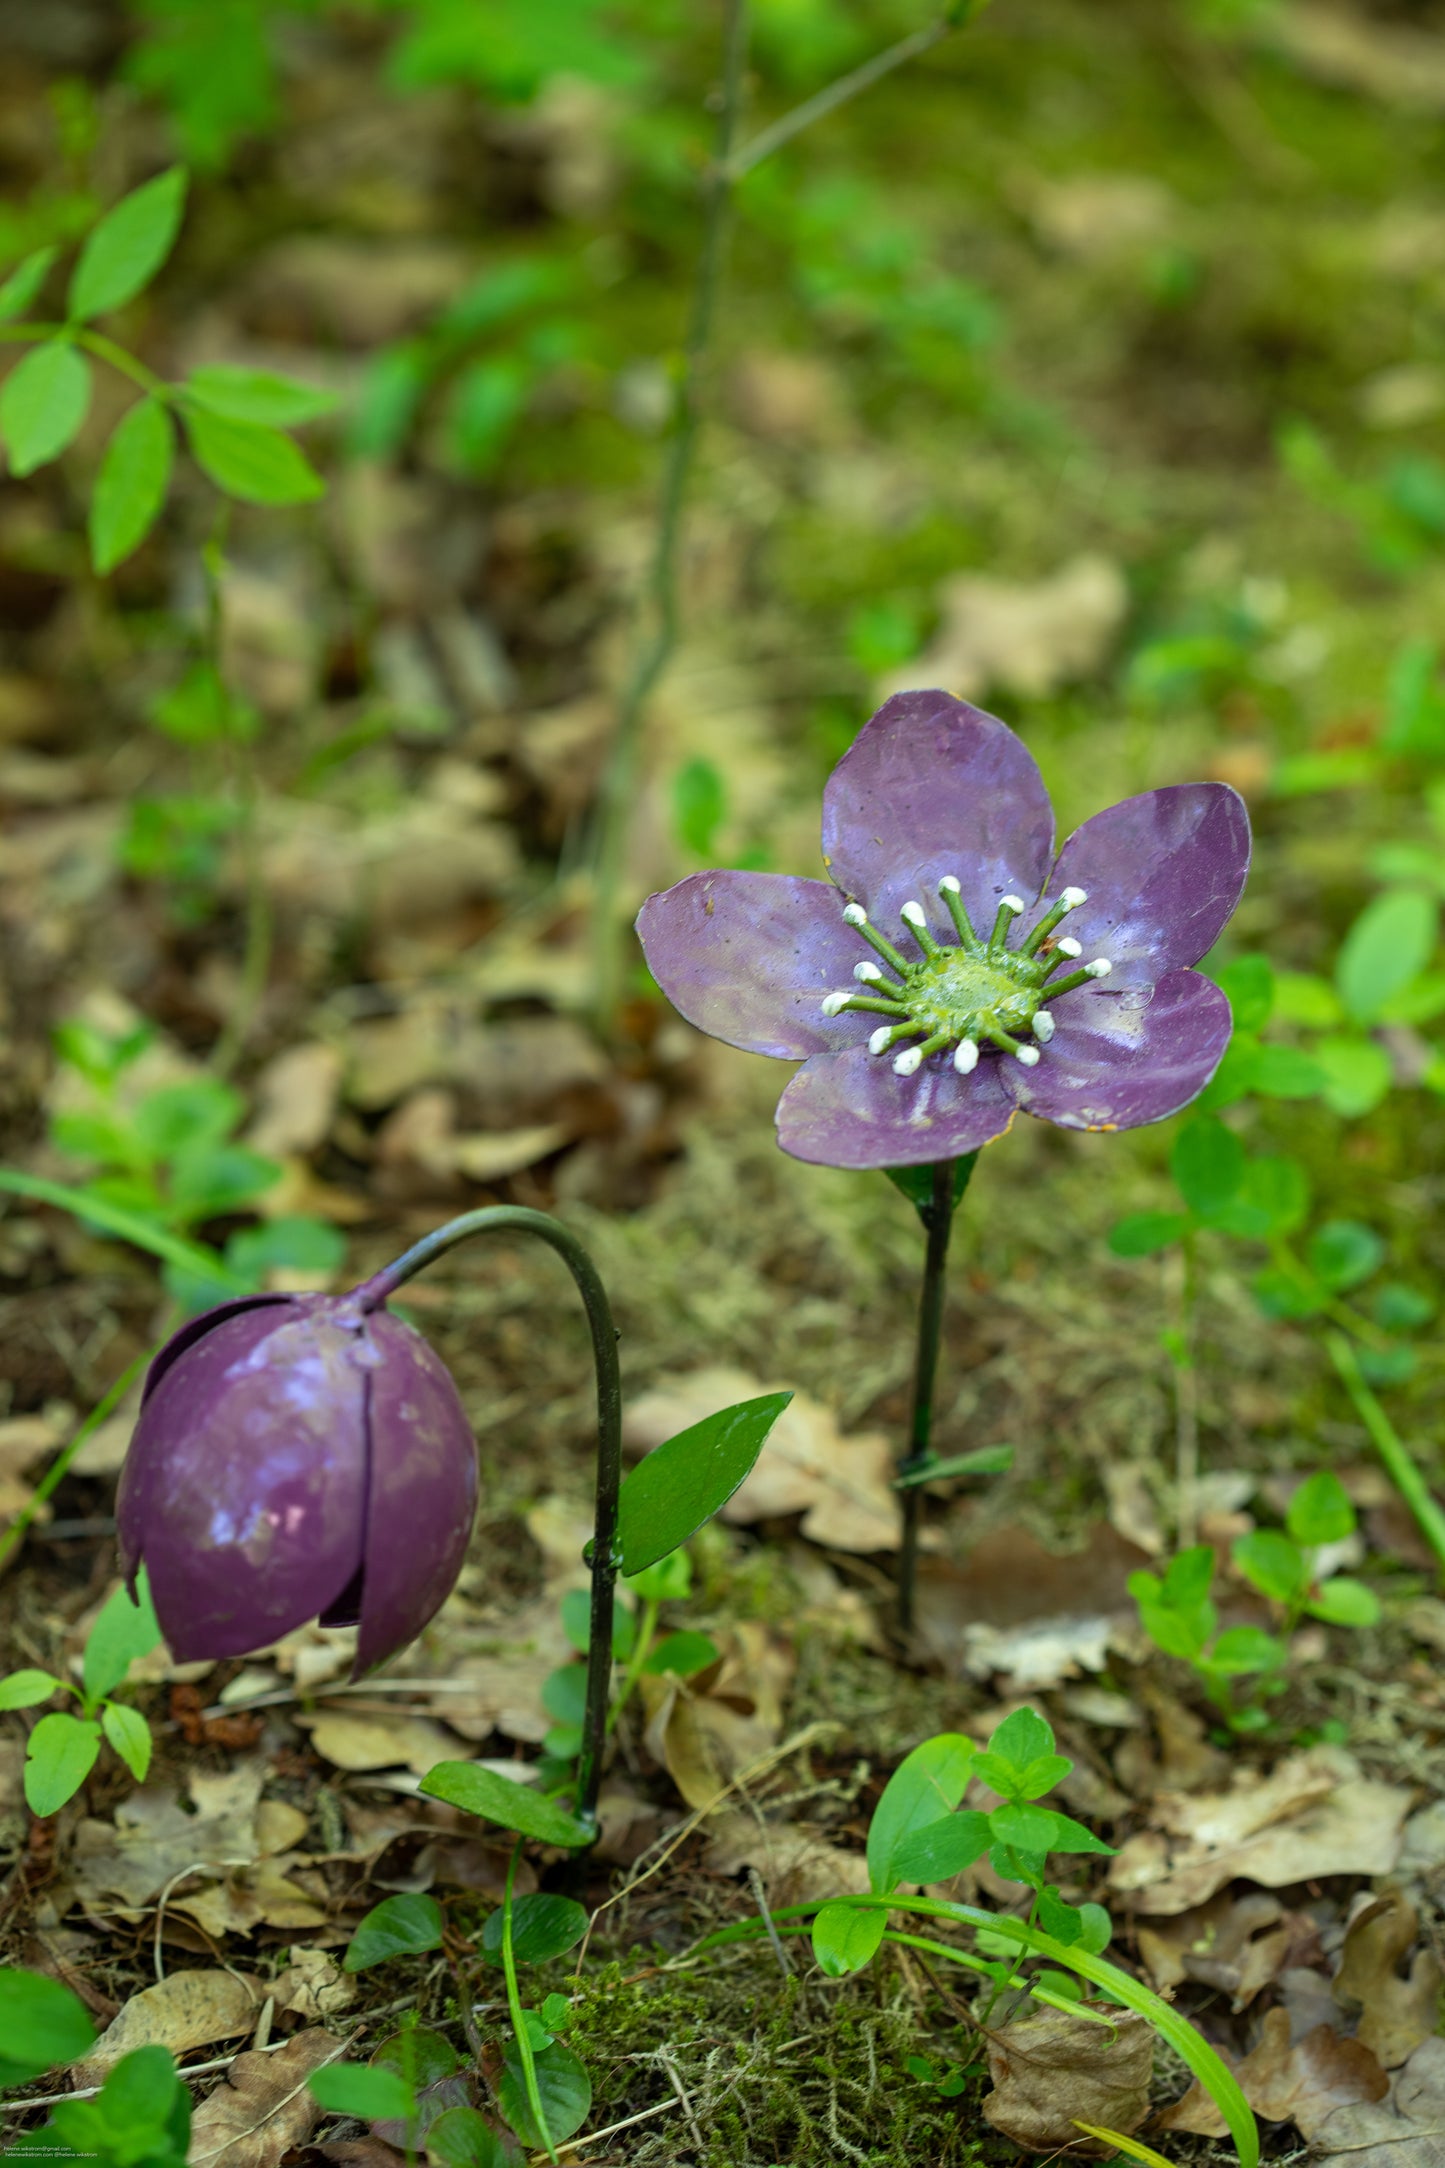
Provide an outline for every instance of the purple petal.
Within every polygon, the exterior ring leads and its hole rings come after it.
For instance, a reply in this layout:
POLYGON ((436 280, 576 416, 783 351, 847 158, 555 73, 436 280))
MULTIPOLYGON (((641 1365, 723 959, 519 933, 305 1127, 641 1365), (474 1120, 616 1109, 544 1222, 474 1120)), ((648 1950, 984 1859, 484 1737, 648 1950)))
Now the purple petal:
POLYGON ((1237 791, 1220 782, 1168 786, 1121 802, 1086 821, 1065 843, 1047 892, 1054 897, 1068 884, 1085 889, 1088 899, 1060 928, 1082 942, 1086 959, 1101 954, 1113 963, 1112 984, 1143 987, 1169 971, 1197 963, 1210 949, 1238 903, 1249 870, 1251 841, 1247 810, 1237 791))
POLYGON ((364 1359, 371 1364, 368 1402, 371 1466, 361 1591, 361 1620, 354 1675, 359 1676, 414 1639, 449 1595, 467 1550, 477 1498, 477 1457, 473 1437, 449 1372, 429 1344, 402 1321, 381 1310, 370 1315, 364 1359))
POLYGON ((1127 1129, 1162 1120, 1192 1101, 1210 1080, 1222 1057, 1232 1032, 1229 1003, 1218 987, 1195 971, 1184 969, 1167 974, 1151 991, 1135 989, 1114 993, 1081 988, 1062 998, 1054 1009, 1057 1031, 1032 1070, 1010 1061, 1006 1066, 1007 1089, 1029 1114, 1074 1129, 1127 1129))
POLYGON ((851 986, 854 963, 873 954, 842 918, 844 899, 828 882, 754 872, 714 871, 692 875, 667 891, 649 896, 638 915, 637 928, 650 970, 673 1005, 700 1030, 743 1050, 792 1060, 860 1042, 878 1020, 858 1011, 824 1019, 820 1003, 829 992, 851 986))
POLYGON ((116 1510, 127 1568, 144 1561, 161 1627, 176 1660, 239 1656, 277 1639, 332 1605, 355 1573, 361 1560, 366 1450, 362 1372, 355 1360, 356 1334, 303 1301, 233 1310, 168 1362, 144 1404, 123 1470, 116 1510))
POLYGON ((897 1077, 889 1059, 856 1046, 843 1054, 812 1058, 787 1086, 777 1108, 778 1142, 793 1157, 821 1164, 857 1169, 926 1164, 962 1156, 999 1136, 1009 1126, 1014 1108, 999 1082, 999 1060, 987 1055, 969 1077, 960 1076, 945 1055, 933 1056, 913 1078, 897 1077))
MULTIPOLYGON (((1053 851, 1053 814, 1038 767, 1024 743, 999 720, 940 690, 896 694, 871 718, 829 778, 824 794, 823 855, 832 879, 863 905, 888 938, 899 942, 898 907, 910 898, 921 902, 938 932, 954 937, 935 890, 941 875, 958 877, 964 904, 980 934, 991 929, 1001 895, 1014 890, 1029 901, 1038 894, 1053 851)), ((903 954, 914 953, 904 936, 903 954)))

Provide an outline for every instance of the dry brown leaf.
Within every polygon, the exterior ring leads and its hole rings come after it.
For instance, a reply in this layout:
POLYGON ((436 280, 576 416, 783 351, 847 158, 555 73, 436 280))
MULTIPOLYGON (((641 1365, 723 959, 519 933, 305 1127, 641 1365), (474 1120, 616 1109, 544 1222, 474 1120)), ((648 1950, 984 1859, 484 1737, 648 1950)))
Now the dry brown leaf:
POLYGON ((287 1870, 296 1864, 294 1855, 260 1860, 226 1879, 207 1884, 199 1890, 184 1888, 169 1900, 169 1909, 193 1919, 213 1939, 252 1932, 259 1925, 315 1931, 325 1926, 329 1917, 326 1887, 313 1876, 311 1889, 293 1880, 287 1870))
MULTIPOLYGON (((900 1504, 892 1488, 893 1446, 882 1432, 843 1435, 831 1410, 799 1392, 773 1426, 751 1475, 722 1509, 721 1518, 736 1525, 802 1513, 801 1533, 811 1541, 848 1552, 867 1553, 896 1548, 901 1524, 900 1504)), ((624 1443, 638 1457, 720 1408, 774 1389, 738 1369, 712 1367, 667 1380, 632 1404, 625 1421, 624 1443)))
POLYGON ((268 1987, 278 2010, 290 2012, 312 2023, 323 2021, 346 2009, 354 2001, 357 1990, 355 1979, 343 1973, 330 1953, 318 1947, 299 1945, 290 1948, 288 1965, 268 1987))
POLYGON ((1416 1950, 1407 1974, 1400 1971, 1402 1961, 1414 1950, 1420 1928, 1416 1910, 1401 1890, 1392 1888, 1363 1903, 1349 1923, 1333 1988, 1335 1998, 1347 2012, 1360 2012, 1355 2036, 1372 2049, 1385 2069, 1398 2068, 1437 2028, 1440 1988, 1445 1981, 1439 1961, 1428 1947, 1416 1950))
POLYGON ((253 1149, 271 1158, 309 1153, 328 1137, 338 1101, 343 1065, 340 1051, 329 1045, 315 1041, 289 1049, 275 1057, 261 1072, 254 1087, 258 1111, 244 1141, 253 1149))
POLYGON ((1119 1781, 1137 1798, 1146 1798, 1160 1792, 1187 1793, 1223 1783, 1230 1771, 1229 1758, 1209 1742, 1203 1720, 1146 1676, 1138 1682, 1137 1695, 1152 1720, 1153 1741, 1142 1735, 1125 1739, 1115 1754, 1114 1768, 1119 1781))
MULTIPOLYGON (((1373 2053, 1358 2040, 1341 2037, 1332 2027, 1321 2023, 1292 2046, 1289 2013, 1277 2007, 1266 2014, 1257 2043, 1234 2072, 1252 2109, 1267 2122, 1294 2122, 1306 2139, 1311 2139, 1327 2117, 1345 2104, 1379 2101, 1389 2089, 1389 2080, 1373 2053)), ((1227 2125, 1212 2099, 1198 2082, 1177 2102, 1162 2112, 1156 2124, 1157 2129, 1223 2137, 1227 2125)))
POLYGON ((310 1818, 303 1810, 282 1801, 263 1799, 257 1809, 255 1827, 257 1850, 261 1855, 274 1855, 293 1850, 298 1847, 309 1826, 310 1818))
POLYGON ((1321 1746, 1288 1758, 1266 1777, 1241 1769, 1228 1792, 1210 1795, 1161 1794, 1154 1807, 1158 1827, 1128 1839, 1110 1864, 1110 1886, 1138 1909, 1171 1916, 1203 1903, 1227 1882, 1240 1877, 1272 1888, 1338 1873, 1373 1876, 1392 1872, 1399 1852, 1409 1792, 1362 1777, 1354 1758, 1336 1746, 1321 1746))
POLYGON ((362 1711, 351 1706, 328 1708, 317 1714, 299 1714, 295 1721, 309 1729, 316 1752, 339 1768, 357 1772, 404 1766, 420 1776, 454 1752, 456 1740, 444 1727, 432 1720, 382 1711, 362 1711))
POLYGON ((919 1638, 953 1675, 1002 1678, 1007 1695, 1025 1695, 1103 1668, 1117 1621, 1133 1614, 1126 1583, 1129 1573, 1147 1564, 1149 1556, 1101 1522, 1089 1528, 1085 1547, 1064 1555, 1049 1552, 1029 1530, 1014 1525, 996 1529, 964 1559, 926 1558, 920 1564, 917 1606, 919 1638))
POLYGON ((706 1864, 712 1873, 729 1877, 750 1866, 760 1875, 770 1907, 819 1901, 834 1895, 866 1892, 870 1885, 866 1861, 862 1853, 845 1851, 826 1842, 814 1832, 792 1821, 772 1822, 740 1810, 730 1810, 709 1819, 706 1864))
POLYGON ((219 1776, 193 1772, 188 1786, 195 1812, 186 1812, 173 1788, 149 1785, 118 1803, 113 1823, 87 1818, 78 1824, 70 1865, 70 1880, 77 1898, 102 1910, 113 1899, 133 1908, 143 1905, 177 1876, 194 1867, 217 1875, 235 1863, 248 1864, 257 1858, 256 1817, 265 1765, 257 1759, 236 1764, 219 1776))
POLYGON ((908 689, 939 686, 971 700, 996 688, 1035 698, 1092 673, 1105 659, 1128 609, 1128 588, 1123 573, 1111 560, 1092 553, 1078 556, 1049 577, 1034 583, 1014 583, 974 574, 961 574, 943 582, 939 590, 941 625, 932 645, 915 663, 883 680, 879 697, 908 689))
POLYGON ((193 2048, 237 2036, 253 2028, 263 1997, 257 1982, 248 1976, 218 1969, 175 1972, 131 1998, 84 2058, 73 2066, 71 2074, 75 2085, 85 2087, 101 2084, 111 2066, 130 2050, 153 2042, 166 2047, 177 2057, 193 2048))
POLYGON ((1316 2168, 1445 2168, 1445 2038, 1434 2037, 1425 2041, 1395 2075, 1388 2100, 1337 2107, 1315 2130, 1316 2168))
POLYGON ((275 2053, 250 2052, 239 2057, 218 2087, 197 2107, 192 2122, 188 2168, 277 2168, 285 2152, 306 2139, 323 2113, 305 2084, 311 2072, 342 2054, 344 2045, 322 2029, 301 2032, 275 2053))
POLYGON ((1106 2023, 1050 2009, 1007 2025, 987 2035, 988 2066, 994 2089, 983 2099, 982 2112, 989 2122, 1017 2144, 1038 2152, 1059 2150, 1095 2157, 1112 2153, 1113 2147, 1085 2137, 1077 2127, 1080 2122, 1130 2134, 1148 2114, 1154 2038, 1149 2022, 1137 2012, 1099 2008, 1106 2023))
POLYGON ((1168 1990, 1192 1979, 1230 1994, 1234 2011, 1242 2010, 1276 1976, 1291 1954, 1293 1928, 1279 1901, 1259 1891, 1236 1897, 1222 1892, 1206 1904, 1167 1920, 1140 1919, 1137 1924, 1138 1948, 1155 1987, 1168 1990))
POLYGON ((794 1660, 791 1648, 757 1622, 748 1621, 732 1629, 721 1661, 686 1681, 669 1675, 642 1677, 640 1688, 648 1720, 645 1738, 649 1751, 667 1768, 684 1800, 695 1809, 708 1807, 718 1799, 737 1772, 759 1758, 778 1740, 782 1725, 782 1691, 790 1677, 794 1660))

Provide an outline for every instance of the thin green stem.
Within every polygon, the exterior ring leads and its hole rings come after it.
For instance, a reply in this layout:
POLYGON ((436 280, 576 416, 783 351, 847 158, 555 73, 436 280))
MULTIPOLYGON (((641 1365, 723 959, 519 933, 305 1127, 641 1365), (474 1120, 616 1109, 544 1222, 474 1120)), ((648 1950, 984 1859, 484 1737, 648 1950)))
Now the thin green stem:
POLYGON ((1388 1416, 1364 1378, 1353 1348, 1341 1332, 1328 1332, 1325 1337, 1327 1350, 1392 1480, 1441 1566, 1445 1569, 1445 1515, 1388 1416))
POLYGON ((748 28, 748 0, 726 0, 723 77, 712 163, 706 184, 703 240, 692 298, 672 435, 664 468, 658 523, 647 587, 647 602, 654 624, 636 655, 624 687, 613 744, 599 795, 592 851, 596 885, 594 970, 598 1016, 606 1028, 615 1014, 621 971, 623 931, 619 921, 619 898, 637 777, 641 729, 649 701, 675 649, 679 628, 679 562, 684 508, 702 417, 702 390, 723 276, 733 192, 728 165, 742 108, 748 28))
POLYGON ((31 323, 0 326, 0 342, 38 343, 59 342, 76 345, 108 363, 149 395, 165 400, 173 396, 174 388, 115 342, 94 330, 60 323, 31 323))
POLYGON ((8 1562, 41 1508, 64 1478, 80 1449, 123 1400, 131 1385, 147 1366, 156 1350, 151 1349, 137 1357, 124 1369, 55 1458, 12 1522, 0 1535, 0 1570, 8 1562))
POLYGON ((1180 1318, 1173 1364, 1176 1406, 1176 1505, 1179 1548, 1189 1548, 1197 1542, 1199 1485, 1199 1406, 1196 1349, 1198 1295, 1198 1265, 1197 1238, 1191 1226, 1184 1233, 1181 1244, 1183 1271, 1180 1295, 1180 1318))
POLYGON ((521 1206, 494 1206, 464 1214, 427 1235, 355 1292, 364 1309, 379 1308, 407 1281, 459 1243, 486 1232, 519 1231, 534 1234, 557 1252, 571 1273, 588 1318, 596 1376, 598 1433, 593 1541, 590 1547, 591 1597, 586 1698, 574 1813, 595 1830, 611 1680, 615 1584, 620 1565, 618 1538, 618 1503, 621 1480, 621 1386, 616 1329, 606 1291, 589 1253, 572 1231, 548 1215, 521 1206))
POLYGON ((929 1204, 919 1207, 927 1238, 918 1323, 912 1407, 908 1449, 898 1464, 898 1477, 909 1480, 902 1494, 902 1525, 898 1573, 898 1619, 901 1632, 911 1633, 915 1621, 917 1567, 924 1485, 916 1478, 929 1462, 937 1366, 940 1347, 948 1249, 956 1205, 963 1192, 957 1178, 962 1164, 965 1187, 977 1158, 976 1152, 960 1162, 945 1160, 934 1164, 929 1204))
POLYGON ((727 178, 734 183, 817 121, 823 119, 908 62, 922 56, 980 14, 989 0, 965 0, 947 10, 937 21, 895 43, 801 103, 748 141, 730 160, 727 178))
POLYGON ((226 684, 223 662, 224 602, 221 580, 229 508, 223 502, 217 512, 215 531, 201 554, 206 588, 207 651, 220 703, 224 742, 231 761, 239 815, 238 827, 245 889, 245 928, 240 989, 212 1054, 212 1066, 217 1075, 226 1076, 239 1057, 266 992, 273 944, 273 918, 260 841, 260 792, 256 761, 249 735, 236 727, 236 712, 226 684))
POLYGON ((513 1844, 504 1887, 501 1954, 503 1962, 508 2008, 522 2066, 527 2099, 537 2128, 550 2160, 557 2164, 558 2154, 552 2141, 541 2099, 532 2047, 525 2023, 525 2015, 520 1997, 512 1935, 513 1899, 515 1876, 522 1849, 520 1836, 513 1844))
POLYGON ((50 1180, 0 1168, 0 1190, 57 1207, 98 1230, 117 1237, 190 1273, 201 1275, 237 1294, 252 1293, 252 1283, 229 1269, 218 1254, 108 1201, 50 1180))
POLYGON ((632 1650, 623 1677, 607 1718, 606 1729, 609 1734, 613 1731, 638 1682, 655 1639, 661 1605, 660 1598, 645 1599, 632 1650))

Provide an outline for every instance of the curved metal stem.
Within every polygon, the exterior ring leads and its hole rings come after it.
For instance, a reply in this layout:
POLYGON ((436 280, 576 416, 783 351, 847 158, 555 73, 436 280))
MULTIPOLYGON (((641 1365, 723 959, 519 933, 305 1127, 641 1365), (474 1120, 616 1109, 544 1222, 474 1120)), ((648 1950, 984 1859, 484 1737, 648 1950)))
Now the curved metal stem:
POLYGON ((549 1215, 521 1206, 494 1206, 461 1215, 431 1233, 355 1291, 363 1309, 379 1308, 406 1282, 452 1248, 478 1234, 507 1231, 530 1232, 548 1244, 564 1261, 581 1296, 591 1335, 597 1385, 598 1433, 594 1526, 590 1560, 592 1580, 586 1699, 575 1811, 579 1818, 595 1826, 611 1677, 615 1586, 620 1563, 617 1535, 621 1463, 621 1387, 616 1330, 607 1294, 592 1258, 576 1235, 549 1215))

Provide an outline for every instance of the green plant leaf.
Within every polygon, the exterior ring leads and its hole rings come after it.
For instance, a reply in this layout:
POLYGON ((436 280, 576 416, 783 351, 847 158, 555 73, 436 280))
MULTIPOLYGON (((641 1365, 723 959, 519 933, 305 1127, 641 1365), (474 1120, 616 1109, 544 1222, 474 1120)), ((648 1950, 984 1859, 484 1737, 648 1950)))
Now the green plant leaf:
POLYGON ((1430 961, 1437 939, 1439 908, 1437 899, 1418 888, 1387 889, 1369 902, 1351 925, 1336 962, 1336 986, 1347 1012, 1359 1023, 1369 1023, 1430 961))
POLYGON ((437 1764, 422 1780, 419 1790, 472 1814, 542 1842, 566 1848, 577 1848, 591 1843, 594 1831, 537 1791, 474 1763, 450 1761, 437 1764))
POLYGON ((340 1230, 324 1221, 298 1215, 284 1215, 260 1225, 236 1230, 226 1241, 225 1257, 228 1268, 257 1287, 273 1269, 329 1274, 338 1271, 345 1257, 346 1241, 340 1230))
POLYGON ((384 1899, 364 1916, 348 1945, 343 1962, 343 1970, 352 1974, 396 1957, 420 1954, 439 1948, 443 1939, 443 1918, 439 1902, 426 1894, 404 1893, 384 1899))
POLYGON ((1393 1082, 1393 1070, 1384 1048, 1368 1038, 1333 1035, 1317 1041, 1312 1052, 1325 1079, 1321 1095, 1329 1108, 1344 1119, 1356 1119, 1368 1113, 1388 1095, 1393 1082))
POLYGON ((1327 1623, 1365 1629, 1378 1623, 1382 1615, 1381 1604, 1371 1589, 1349 1576, 1340 1575, 1324 1582, 1303 1606, 1309 1614, 1327 1623))
POLYGON ((143 1783, 148 1772, 152 1755, 152 1736, 145 1717, 137 1710, 125 1704, 107 1701, 101 1709, 101 1722, 104 1735, 139 1784, 143 1783))
POLYGON ((124 1584, 113 1591, 90 1630, 83 1657, 82 1685, 87 1705, 92 1706, 124 1680, 132 1660, 149 1654, 163 1639, 143 1568, 136 1578, 138 1601, 133 1601, 124 1584))
POLYGON ((790 1392, 763 1395, 720 1410, 659 1445, 632 1470, 622 1485, 619 1506, 619 1537, 624 1572, 633 1575, 678 1549, 729 1500, 752 1470, 770 1429, 793 1398, 790 1392))
POLYGON ((266 426, 233 420, 205 408, 187 404, 184 409, 186 429, 195 462, 221 492, 241 501, 266 506, 281 506, 313 501, 325 493, 324 481, 291 438, 266 426))
POLYGON ((1209 1655, 1209 1668, 1228 1676, 1270 1671, 1281 1667, 1287 1660, 1287 1650, 1280 1640, 1257 1627, 1243 1626, 1229 1629, 1220 1635, 1209 1655))
POLYGON ((278 429, 299 425, 333 412, 340 403, 337 394, 279 374, 232 365, 220 364, 195 369, 182 387, 188 400, 226 419, 278 429))
POLYGON ((643 1664, 643 1672, 652 1675, 672 1674, 680 1678, 691 1677, 719 1659, 720 1651, 708 1635, 695 1631, 681 1631, 664 1637, 652 1650, 643 1664))
POLYGON ((24 316, 39 293, 59 251, 56 245, 48 245, 28 254, 0 285, 0 323, 24 316))
MULTIPOLYGON (((565 1954, 580 1942, 588 1929, 589 1915, 585 1907, 568 1897, 543 1892, 526 1894, 514 1900, 512 1911, 512 1937, 514 1954, 518 1962, 542 1963, 565 1954)), ((490 1956, 501 1959, 504 1913, 500 1907, 489 1915, 483 1928, 482 1947, 490 1956)))
POLYGON ((1019 1801, 1006 1801, 988 1814, 992 1839, 1027 1855, 1046 1855, 1052 1848, 1059 1817, 1049 1810, 1019 1801))
POLYGON ((1149 1212, 1129 1216, 1116 1223, 1108 1235, 1107 1246, 1112 1254, 1120 1258, 1136 1258, 1154 1254, 1180 1240, 1189 1227, 1188 1219, 1180 1213, 1149 1212))
POLYGON ((351 2063, 335 2063, 312 2072, 305 2082, 314 2099, 327 2111, 370 2122, 386 2120, 409 2121, 416 2115, 415 2091, 393 2070, 351 2063))
MULTIPOLYGON (((930 1210, 933 1191, 933 1169, 931 1165, 924 1164, 882 1169, 886 1176, 922 1216, 930 1210)), ((951 1163, 954 1171, 952 1201, 955 1212, 966 1191, 978 1157, 977 1151, 960 1156, 951 1163)))
MULTIPOLYGON (((591 1592, 586 1587, 565 1591, 559 1606, 561 1621, 566 1637, 579 1654, 586 1655, 590 1642, 591 1592)), ((614 1658, 624 1662, 630 1654, 635 1641, 636 1621, 632 1610, 620 1602, 614 1607, 612 1637, 614 1658)))
POLYGON ((158 400, 145 397, 129 409, 111 435, 97 475, 89 513, 89 534, 92 563, 98 574, 108 574, 141 544, 160 512, 166 497, 174 459, 175 439, 172 419, 158 400))
POLYGON ((867 1837, 867 1863, 874 1893, 887 1894, 901 1879, 896 1857, 907 1839, 956 1810, 971 1775, 977 1752, 973 1742, 961 1734, 944 1733, 923 1742, 909 1753, 891 1776, 873 1814, 867 1837))
POLYGON ((562 1724, 580 1726, 585 1714, 588 1668, 585 1663, 570 1663, 551 1672, 543 1682, 540 1697, 544 1711, 562 1724))
POLYGON ((437 2168, 516 2168, 519 2157, 514 2147, 491 2126, 477 2110, 463 2106, 446 2109, 426 2130, 424 2142, 427 2159, 437 2168))
POLYGON ((228 1273, 218 1256, 201 1245, 195 1244, 90 1191, 0 1167, 0 1190, 57 1206, 83 1221, 190 1272, 209 1273, 219 1278, 225 1293, 248 1293, 251 1289, 228 1273))
POLYGON ((825 1904, 815 1916, 812 1927, 812 1944, 814 1955, 822 1971, 830 1978, 841 1978, 864 1969, 872 1960, 881 1945, 887 1924, 887 1914, 882 1909, 855 1907, 845 1899, 837 1899, 825 1904))
POLYGON ((0 2083, 8 2088, 29 2082, 49 2069, 70 2063, 87 2053, 95 2041, 95 2030, 83 2004, 73 1991, 47 1976, 13 1967, 0 1967, 0 2083))
POLYGON ((12 369, 0 389, 0 436, 4 441, 12 474, 22 478, 56 458, 72 441, 84 421, 90 401, 91 375, 87 360, 68 343, 56 339, 30 349, 12 369))
POLYGON ((1236 1030, 1253 1033, 1261 1031, 1271 1015, 1275 997, 1274 973, 1268 959, 1259 953, 1235 958, 1214 974, 1215 980, 1229 1000, 1236 1030))
POLYGON ((898 1883, 930 1883, 944 1881, 965 1869, 983 1855, 992 1840, 988 1816, 975 1810, 959 1810, 917 1829, 902 1838, 893 1851, 891 1866, 898 1883))
POLYGON ((528 2101, 521 2052, 514 2041, 504 2051, 504 2068, 497 2087, 498 2104, 509 2125, 528 2146, 558 2145, 578 2131, 590 2110, 592 2095, 591 2081, 583 2064, 571 2050, 558 2041, 534 2054, 535 2075, 547 2128, 545 2133, 537 2127, 528 2101))
POLYGON ((460 2066, 460 2056, 445 2036, 427 2027, 414 2026, 392 2034, 379 2045, 370 2059, 370 2067, 388 2070, 399 2076, 417 2092, 456 2074, 460 2066))
POLYGON ((1254 1276, 1250 1283, 1256 1302, 1266 1316, 1278 1319, 1303 1319, 1317 1314, 1327 1306, 1328 1292, 1302 1267, 1292 1261, 1285 1265, 1268 1267, 1254 1276))
POLYGON ((700 757, 687 762, 675 776, 672 787, 672 815, 674 831, 682 846, 695 856, 706 860, 712 858, 715 840, 727 814, 727 794, 722 774, 714 762, 700 757))
POLYGON ((1326 1077, 1318 1061, 1301 1049, 1282 1045, 1257 1043, 1247 1049, 1237 1079, 1240 1089, 1264 1096, 1289 1100, 1314 1097, 1324 1090, 1326 1077))
POLYGON ((1311 1237, 1307 1252, 1309 1266, 1324 1285, 1335 1293, 1348 1292, 1373 1276, 1385 1260, 1387 1246, 1375 1230, 1358 1221, 1342 1219, 1324 1222, 1311 1237))
POLYGON ((128 194, 107 213, 88 235, 71 278, 67 306, 72 319, 85 320, 110 311, 130 300, 150 282, 171 252, 183 214, 187 183, 185 169, 176 166, 128 194))
POLYGON ((43 1716, 29 1735, 24 1773, 24 1792, 32 1813, 41 1817, 55 1813, 73 1797, 93 1766, 98 1755, 101 1736, 100 1724, 88 1718, 78 1718, 63 1711, 43 1716))
POLYGON ((691 1593, 692 1567, 690 1555, 685 1549, 678 1549, 666 1555, 641 1571, 623 1576, 623 1585, 629 1592, 649 1602, 682 1601, 691 1593))
POLYGON ((1287 1532, 1294 1542, 1307 1549, 1341 1541, 1354 1532, 1357 1518, 1354 1507, 1342 1482, 1332 1471, 1322 1470, 1306 1479, 1290 1498, 1286 1516, 1287 1532))
POLYGON ((1302 1225, 1308 1213, 1309 1189, 1306 1172, 1299 1162, 1281 1154, 1248 1159, 1239 1191, 1214 1217, 1213 1224, 1225 1232, 1261 1241, 1275 1234, 1289 1233, 1302 1225))
POLYGON ((1033 1800, 1054 1787, 1072 1767, 1072 1762, 1054 1752, 1054 1736, 1048 1723, 1029 1707, 1016 1710, 992 1733, 987 1750, 979 1754, 973 1774, 1007 1799, 1020 1801, 1033 1800))
POLYGON ((1216 1114, 1196 1114, 1180 1128, 1171 1153, 1169 1168, 1187 1206, 1197 1217, 1207 1220, 1234 1197, 1244 1176, 1245 1154, 1239 1139, 1216 1114))
POLYGON ((1236 1538, 1230 1549, 1234 1565, 1260 1592, 1273 1601, 1287 1604, 1301 1592, 1307 1580, 1306 1563, 1298 1547, 1288 1536, 1272 1530, 1256 1530, 1236 1538))
POLYGON ((39 1669, 30 1668, 21 1670, 0 1679, 0 1711, 8 1711, 37 1705, 61 1689, 62 1682, 52 1675, 39 1669))

